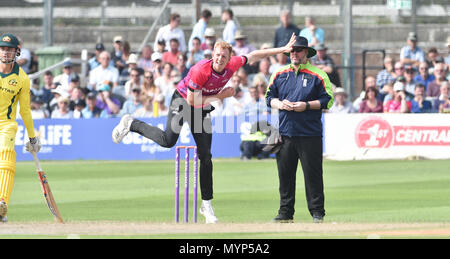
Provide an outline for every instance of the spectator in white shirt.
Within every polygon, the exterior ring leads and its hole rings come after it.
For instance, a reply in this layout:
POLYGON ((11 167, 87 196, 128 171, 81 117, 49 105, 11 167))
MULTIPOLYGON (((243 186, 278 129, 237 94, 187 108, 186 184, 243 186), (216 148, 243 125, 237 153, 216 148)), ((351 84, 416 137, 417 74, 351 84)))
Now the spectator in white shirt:
POLYGON ((101 65, 90 71, 89 76, 89 84, 88 86, 89 90, 96 90, 96 86, 106 81, 112 82, 113 86, 117 86, 119 81, 119 74, 118 70, 114 67, 110 67, 109 64, 111 58, 110 54, 106 51, 103 51, 99 56, 99 60, 101 65))
POLYGON ((167 43, 170 42, 171 39, 175 38, 178 40, 179 44, 179 50, 184 53, 187 49, 186 45, 185 36, 183 30, 179 28, 179 26, 181 19, 180 15, 177 13, 173 13, 170 17, 170 21, 168 25, 161 27, 158 31, 156 36, 155 41, 154 49, 158 49, 157 42, 163 40, 166 42, 166 49, 167 51, 169 47, 167 43))
POLYGON ((63 73, 54 77, 54 82, 59 82, 64 90, 67 91, 69 91, 70 87, 69 86, 72 79, 77 77, 76 73, 73 72, 72 62, 68 61, 63 64, 63 73))
POLYGON ((51 118, 64 119, 69 119, 73 118, 73 113, 69 108, 69 104, 70 102, 68 98, 62 96, 58 98, 58 108, 51 113, 51 118))

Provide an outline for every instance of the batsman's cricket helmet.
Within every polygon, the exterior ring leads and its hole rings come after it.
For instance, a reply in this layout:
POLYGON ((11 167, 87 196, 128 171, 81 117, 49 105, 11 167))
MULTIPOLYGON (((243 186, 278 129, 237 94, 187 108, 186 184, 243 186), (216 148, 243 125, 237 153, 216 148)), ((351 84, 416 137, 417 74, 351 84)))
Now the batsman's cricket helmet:
POLYGON ((7 47, 18 48, 20 43, 16 36, 10 33, 5 33, 0 36, 0 47, 7 47))

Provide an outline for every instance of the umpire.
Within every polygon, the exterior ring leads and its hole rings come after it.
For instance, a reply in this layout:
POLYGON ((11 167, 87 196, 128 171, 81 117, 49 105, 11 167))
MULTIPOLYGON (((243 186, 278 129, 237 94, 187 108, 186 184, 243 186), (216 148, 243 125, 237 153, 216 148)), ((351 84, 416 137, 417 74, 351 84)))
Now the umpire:
POLYGON ((285 54, 290 56, 291 63, 275 71, 271 77, 266 97, 268 106, 279 110, 279 130, 282 140, 282 145, 276 156, 279 179, 280 207, 277 215, 272 221, 277 222, 293 222, 296 185, 296 173, 299 159, 300 160, 304 176, 308 209, 315 223, 321 223, 325 214, 324 204, 323 175, 322 164, 323 160, 322 149, 322 109, 329 109, 333 103, 333 97, 331 83, 326 73, 309 63, 308 59, 314 56, 316 52, 313 48, 309 47, 307 39, 298 35, 296 41, 291 52, 285 54))

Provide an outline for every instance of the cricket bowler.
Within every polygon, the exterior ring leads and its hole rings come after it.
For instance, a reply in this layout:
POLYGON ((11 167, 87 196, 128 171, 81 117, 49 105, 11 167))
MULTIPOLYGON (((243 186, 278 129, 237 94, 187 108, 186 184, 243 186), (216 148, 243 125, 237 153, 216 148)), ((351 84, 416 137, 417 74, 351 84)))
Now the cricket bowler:
POLYGON ((213 169, 211 149, 212 139, 212 129, 210 113, 215 108, 211 106, 211 102, 224 99, 234 95, 234 88, 225 86, 234 73, 241 67, 248 63, 256 62, 264 58, 281 53, 290 52, 296 40, 294 33, 289 41, 284 47, 252 51, 248 54, 243 56, 232 56, 232 46, 226 42, 220 41, 215 44, 212 59, 206 59, 199 62, 191 68, 188 74, 177 86, 172 98, 165 130, 147 124, 128 115, 124 115, 119 123, 112 132, 112 138, 115 143, 120 143, 129 132, 135 132, 158 143, 160 146, 169 148, 174 146, 178 140, 180 131, 184 121, 188 122, 192 134, 198 149, 198 157, 200 161, 200 185, 202 200, 202 204, 199 212, 205 217, 206 223, 216 223, 218 220, 214 213, 211 201, 213 197, 213 181, 212 177, 213 169))

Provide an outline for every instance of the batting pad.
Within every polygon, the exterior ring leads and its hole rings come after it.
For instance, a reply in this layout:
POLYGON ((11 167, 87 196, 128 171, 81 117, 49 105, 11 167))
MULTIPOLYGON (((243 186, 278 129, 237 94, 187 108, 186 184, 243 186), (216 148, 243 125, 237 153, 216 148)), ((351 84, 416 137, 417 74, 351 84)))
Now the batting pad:
POLYGON ((14 149, 6 149, 0 150, 0 199, 3 198, 7 205, 9 203, 10 197, 13 189, 14 183, 14 179, 16 172, 16 153, 14 149))

